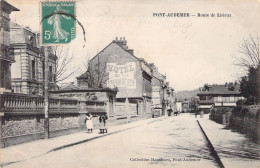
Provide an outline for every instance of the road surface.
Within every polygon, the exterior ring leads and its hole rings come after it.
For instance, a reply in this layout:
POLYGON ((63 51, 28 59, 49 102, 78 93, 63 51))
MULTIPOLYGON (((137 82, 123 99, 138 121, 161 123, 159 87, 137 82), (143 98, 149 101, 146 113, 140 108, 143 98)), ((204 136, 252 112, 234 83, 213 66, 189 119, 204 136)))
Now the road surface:
MULTIPOLYGON (((88 167, 92 168, 129 167, 133 168, 156 167, 214 167, 218 167, 217 161, 211 155, 205 139, 197 123, 197 120, 208 120, 208 116, 204 116, 204 119, 196 118, 190 114, 180 114, 182 115, 167 118, 163 118, 155 122, 142 126, 107 136, 95 140, 70 147, 30 159, 25 161, 9 165, 4 167, 11 168, 28 168, 32 167, 43 168, 50 168, 54 167, 71 168, 73 167, 78 168, 88 167)), ((247 160, 249 167, 252 162, 257 163, 259 155, 253 160, 247 160)), ((209 123, 213 124, 212 128, 217 124, 211 121, 203 122, 204 127, 209 123)), ((231 156, 235 160, 239 160, 241 156, 231 156)), ((221 154, 222 156, 227 158, 230 156, 221 154)), ((233 153, 239 152, 234 148, 233 153)), ((217 143, 217 150, 221 146, 217 143)), ((225 129, 231 134, 233 133, 225 129)))

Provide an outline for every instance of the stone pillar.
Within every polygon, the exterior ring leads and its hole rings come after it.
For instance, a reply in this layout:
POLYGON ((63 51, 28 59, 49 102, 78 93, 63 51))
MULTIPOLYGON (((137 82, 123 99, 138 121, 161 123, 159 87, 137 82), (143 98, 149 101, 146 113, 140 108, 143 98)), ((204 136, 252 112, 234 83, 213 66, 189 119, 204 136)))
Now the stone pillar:
POLYGON ((2 138, 2 116, 0 116, 0 141, 2 138))
POLYGON ((116 112, 116 98, 114 96, 113 101, 113 111, 114 117, 116 114, 115 115, 116 112))
POLYGON ((3 119, 4 119, 2 115, 4 114, 0 113, 0 146, 1 148, 4 147, 4 141, 2 139, 2 129, 3 119))
POLYGON ((139 109, 139 113, 143 118, 144 113, 143 112, 143 102, 141 100, 139 103, 139 107, 140 111, 139 109))
POLYGON ((38 118, 34 117, 34 139, 37 139, 37 119, 38 118))
POLYGON ((108 119, 111 114, 110 107, 110 105, 109 100, 105 101, 107 102, 103 102, 106 103, 103 105, 107 107, 105 107, 107 113, 108 119))

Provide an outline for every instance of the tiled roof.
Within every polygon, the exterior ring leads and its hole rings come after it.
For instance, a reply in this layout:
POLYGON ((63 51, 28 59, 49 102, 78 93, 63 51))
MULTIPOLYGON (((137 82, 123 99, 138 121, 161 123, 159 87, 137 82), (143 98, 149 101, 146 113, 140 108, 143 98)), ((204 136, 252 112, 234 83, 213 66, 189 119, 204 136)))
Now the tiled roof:
POLYGON ((240 86, 239 84, 233 85, 229 84, 227 85, 219 85, 216 84, 212 85, 208 85, 208 90, 202 91, 196 95, 208 95, 212 94, 217 95, 227 95, 227 94, 231 95, 240 94, 240 86), (233 89, 229 89, 233 86, 235 88, 233 89))

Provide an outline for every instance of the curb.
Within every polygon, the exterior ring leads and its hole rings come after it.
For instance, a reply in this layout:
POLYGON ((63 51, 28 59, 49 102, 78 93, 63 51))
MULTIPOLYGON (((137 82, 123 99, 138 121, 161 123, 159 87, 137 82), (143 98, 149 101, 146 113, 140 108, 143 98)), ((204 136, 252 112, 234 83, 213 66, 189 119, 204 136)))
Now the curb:
POLYGON ((210 149, 211 154, 214 158, 215 160, 218 164, 220 168, 225 168, 222 162, 215 149, 208 137, 200 124, 200 123, 197 119, 197 122, 201 130, 207 141, 209 149, 210 149))
POLYGON ((4 167, 9 165, 21 162, 35 158, 42 156, 49 153, 57 151, 63 149, 73 146, 81 144, 87 142, 97 139, 107 136, 111 135, 125 131, 133 129, 138 127, 143 126, 147 124, 150 124, 161 120, 162 119, 166 119, 164 118, 159 117, 155 119, 155 120, 147 122, 146 123, 131 127, 120 130, 105 134, 96 136, 94 137, 83 140, 76 142, 71 143, 64 145, 51 149, 48 151, 44 153, 28 158, 22 160, 14 161, 3 163, 0 164, 0 167, 4 167))

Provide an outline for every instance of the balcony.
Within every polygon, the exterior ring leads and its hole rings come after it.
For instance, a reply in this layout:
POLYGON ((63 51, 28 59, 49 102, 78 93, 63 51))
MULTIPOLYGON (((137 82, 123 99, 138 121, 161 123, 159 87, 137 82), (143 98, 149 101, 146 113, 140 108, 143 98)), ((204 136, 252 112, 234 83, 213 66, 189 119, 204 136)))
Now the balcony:
MULTIPOLYGON (((8 115, 31 115, 29 114, 39 115, 44 114, 44 97, 42 96, 32 95, 20 94, 10 93, 6 93, 4 94, 0 94, 0 111, 8 115)), ((49 98, 49 113, 52 114, 78 113, 79 111, 79 103, 77 100, 73 99, 63 98, 64 99, 56 98, 49 98)))
POLYGON ((215 100, 211 99, 213 100, 201 100, 199 101, 201 105, 202 104, 206 104, 219 103, 235 103, 238 101, 236 100, 215 100))
POLYGON ((14 49, 12 47, 2 44, 0 46, 0 52, 1 50, 0 55, 0 59, 3 60, 9 61, 11 62, 15 62, 14 55, 14 49))

